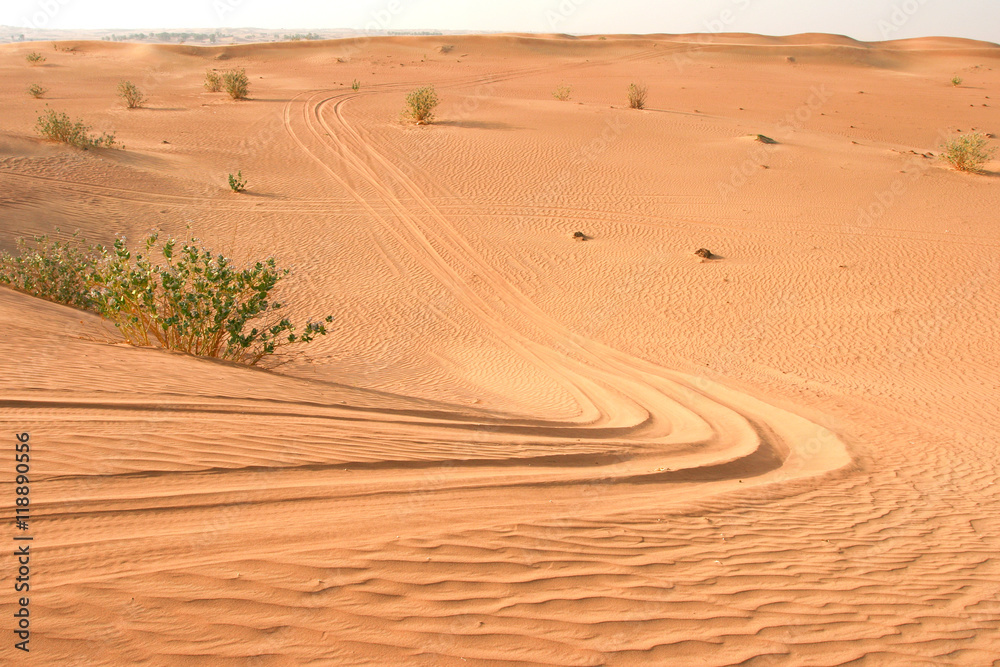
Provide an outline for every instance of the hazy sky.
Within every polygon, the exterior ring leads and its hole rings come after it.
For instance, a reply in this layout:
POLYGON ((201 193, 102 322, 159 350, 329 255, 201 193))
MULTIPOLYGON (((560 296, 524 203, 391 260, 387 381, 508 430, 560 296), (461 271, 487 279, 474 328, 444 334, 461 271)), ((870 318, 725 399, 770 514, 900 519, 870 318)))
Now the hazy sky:
POLYGON ((510 0, 479 2, 472 0, 113 0, 0 0, 0 24, 24 27, 53 28, 212 28, 217 27, 386 29, 390 30, 433 29, 581 33, 624 33, 749 32, 778 35, 805 32, 842 33, 865 41, 935 35, 967 37, 1000 43, 1000 0, 510 0))

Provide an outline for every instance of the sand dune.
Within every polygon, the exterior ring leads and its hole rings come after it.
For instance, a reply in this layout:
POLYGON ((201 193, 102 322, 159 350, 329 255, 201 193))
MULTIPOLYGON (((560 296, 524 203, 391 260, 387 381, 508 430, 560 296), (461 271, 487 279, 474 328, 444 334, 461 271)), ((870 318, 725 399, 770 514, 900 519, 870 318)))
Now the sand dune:
MULTIPOLYGON (((117 234, 195 235, 240 261, 272 255, 294 270, 283 295, 297 318, 334 314, 335 332, 261 370, 126 345, 96 316, 0 288, 0 422, 7 434, 32 433, 32 650, 29 660, 7 642, 0 653, 9 664, 1000 665, 1000 495, 997 490, 1000 372, 997 160, 979 175, 956 173, 931 157, 944 135, 999 131, 1000 46, 948 38, 868 44, 829 34, 772 38, 748 35, 567 37, 503 35, 389 38, 208 48, 87 42, 0 46, 0 248, 38 232, 107 242, 117 234), (127 150, 76 151, 36 140, 33 121, 46 104, 118 136, 127 150), (443 98, 436 125, 418 127, 398 122, 405 92, 430 82, 443 98), (246 67, 253 99, 236 103, 200 88, 206 68, 246 67), (127 111, 115 103, 115 85, 132 79, 150 97, 147 108, 127 111), (632 80, 649 84, 649 108, 628 110, 624 92, 632 80), (249 192, 229 193, 225 175, 241 169, 249 192), (48 57, 38 68, 23 61, 33 47, 48 57), (31 82, 49 88, 41 101, 24 94, 31 82), (573 88, 569 102, 551 96, 562 83, 573 88)), ((16 605, 10 593, 0 601, 9 620, 16 605)))

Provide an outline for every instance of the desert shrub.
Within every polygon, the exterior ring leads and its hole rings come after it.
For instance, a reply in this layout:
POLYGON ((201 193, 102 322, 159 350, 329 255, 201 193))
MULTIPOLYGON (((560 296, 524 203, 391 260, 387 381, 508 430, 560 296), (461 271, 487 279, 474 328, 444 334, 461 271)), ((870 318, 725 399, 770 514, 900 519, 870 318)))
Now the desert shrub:
POLYGON ((964 80, 960 77, 958 76, 954 76, 951 81, 952 85, 957 87, 958 86, 962 85, 963 81, 964 80))
POLYGON ((223 86, 222 77, 216 72, 212 70, 207 70, 206 72, 204 86, 209 92, 220 92, 223 86))
POLYGON ((240 170, 237 175, 229 174, 228 179, 229 185, 233 192, 242 192, 246 189, 247 181, 242 177, 242 173, 240 170))
POLYGON ((328 333, 325 324, 332 321, 332 317, 298 327, 279 312, 284 306, 270 295, 289 271, 277 269, 273 257, 240 269, 222 255, 215 255, 194 239, 180 244, 172 239, 160 244, 155 234, 146 238, 143 251, 131 253, 122 237, 115 240, 112 248, 80 243, 73 245, 38 237, 32 249, 19 240, 19 256, 0 255, 0 282, 37 296, 90 310, 113 323, 133 345, 156 345, 167 349, 254 365, 289 344, 306 343, 328 333), (154 262, 154 248, 162 257, 154 262))
POLYGON ((128 109, 133 109, 141 107, 147 99, 141 92, 132 82, 123 80, 118 84, 118 95, 128 109))
POLYGON ((990 160, 994 153, 994 148, 990 146, 988 138, 979 132, 949 139, 945 144, 944 150, 940 157, 956 169, 961 171, 974 172, 981 171, 984 165, 990 160))
POLYGON ((97 258, 80 245, 83 244, 74 236, 73 243, 66 243, 43 236, 34 237, 34 248, 30 247, 23 238, 17 240, 18 255, 14 256, 7 253, 0 253, 0 282, 20 290, 48 300, 94 311, 97 305, 96 292, 97 258))
POLYGON ((427 86, 413 91, 406 96, 406 107, 404 110, 404 117, 408 118, 419 124, 429 124, 433 122, 434 114, 434 110, 439 103, 439 99, 433 86, 427 86))
POLYGON ((355 79, 352 83, 352 86, 351 86, 354 91, 356 91, 360 90, 361 84, 359 80, 355 79))
POLYGON ((244 69, 236 69, 228 70, 222 74, 223 87, 233 100, 238 100, 246 99, 249 94, 249 80, 244 69))
POLYGON ((454 48, 454 45, 441 45, 439 48, 439 52, 443 54, 447 54, 451 52, 454 48))
POLYGON ((32 51, 26 55, 26 61, 31 65, 37 65, 45 62, 46 58, 39 53, 34 51, 32 51))
POLYGON ((42 97, 47 91, 47 89, 37 84, 33 84, 27 88, 28 94, 37 99, 42 97))
POLYGON ((564 84, 557 87, 552 93, 555 99, 562 101, 566 101, 570 99, 571 91, 571 87, 564 84))
POLYGON ((645 109, 648 90, 645 84, 630 83, 628 90, 628 97, 629 107, 633 109, 645 109))
POLYGON ((37 118, 36 129, 40 135, 48 139, 68 144, 84 149, 102 147, 113 147, 117 144, 114 134, 103 133, 99 136, 90 135, 90 128, 80 120, 72 121, 67 114, 55 112, 51 109, 47 109, 37 118))

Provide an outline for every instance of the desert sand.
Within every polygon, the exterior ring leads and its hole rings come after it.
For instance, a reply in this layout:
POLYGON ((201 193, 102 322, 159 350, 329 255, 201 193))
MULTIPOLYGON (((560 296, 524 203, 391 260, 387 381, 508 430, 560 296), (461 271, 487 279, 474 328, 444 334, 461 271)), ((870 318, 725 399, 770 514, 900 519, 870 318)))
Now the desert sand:
MULTIPOLYGON (((334 315, 334 332, 260 370, 125 344, 98 317, 0 287, 0 430, 11 453, 16 432, 30 432, 32 449, 31 655, 13 649, 13 556, 2 559, 4 664, 153 665, 1000 665, 1000 343, 997 334, 1000 275, 1000 161, 981 174, 957 173, 935 158, 943 135, 1000 131, 1000 46, 950 38, 868 44, 830 36, 499 36, 393 38, 208 48, 87 42, 3 45, 0 54, 0 247, 12 251, 15 237, 79 232, 90 241, 192 235, 243 263, 270 255, 294 271, 282 293, 296 319, 334 315), (82 151, 40 140, 33 123, 45 105, 117 135, 126 148, 82 151), (252 98, 239 103, 201 88, 206 68, 246 67, 252 98), (433 126, 400 123, 405 93, 432 83, 443 100, 433 126), (130 79, 150 97, 145 109, 125 110, 114 95, 120 79, 130 79), (625 90, 635 80, 650 87, 647 110, 627 109, 625 90), (230 193, 225 176, 241 169, 248 192, 230 193), (24 93, 33 82, 50 89, 42 100, 24 93), (30 49, 48 58, 40 67, 26 65, 30 49), (558 85, 571 86, 570 100, 553 99, 558 85)), ((14 456, 4 454, 3 502, 13 507, 14 456)))

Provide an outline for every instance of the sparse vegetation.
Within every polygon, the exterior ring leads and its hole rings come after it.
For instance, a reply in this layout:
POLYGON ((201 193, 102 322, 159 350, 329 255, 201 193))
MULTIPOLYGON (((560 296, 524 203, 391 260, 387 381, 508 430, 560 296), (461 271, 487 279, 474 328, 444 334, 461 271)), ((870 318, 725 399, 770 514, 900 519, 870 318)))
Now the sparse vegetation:
POLYGON ((223 85, 222 78, 215 70, 207 70, 206 72, 204 86, 208 92, 221 92, 223 85))
POLYGON ((240 171, 234 176, 231 172, 228 176, 229 185, 232 191, 237 193, 245 191, 247 182, 242 176, 242 172, 240 171))
POLYGON ((443 54, 445 54, 449 53, 454 49, 454 45, 443 45, 439 47, 439 52, 443 54))
POLYGON ((32 51, 26 55, 26 61, 31 65, 37 65, 42 63, 46 61, 46 58, 36 51, 32 51))
POLYGON ((434 110, 440 102, 433 86, 427 86, 413 91, 406 96, 406 107, 404 110, 404 117, 408 118, 419 124, 429 124, 433 122, 434 114, 434 110))
POLYGON ((956 76, 952 78, 951 82, 953 86, 957 87, 962 85, 963 81, 962 77, 956 76))
POLYGON ((981 133, 975 133, 953 138, 946 142, 941 158, 959 171, 974 172, 982 171, 983 167, 993 156, 995 149, 989 145, 989 139, 981 133))
POLYGON ((566 101, 570 99, 571 93, 571 87, 567 85, 563 84, 555 89, 552 94, 558 100, 562 101, 566 101))
POLYGON ((629 107, 633 109, 645 109, 648 90, 646 85, 642 84, 633 83, 629 85, 628 92, 628 97, 629 107))
POLYGON ((233 100, 242 100, 247 98, 249 94, 249 80, 244 69, 236 69, 228 70, 222 74, 222 80, 224 89, 230 96, 233 100))
POLYGON ((92 311, 114 324, 132 345, 154 345, 195 355, 254 365, 287 345, 309 342, 328 333, 325 324, 332 322, 332 316, 299 328, 278 312, 285 306, 270 295, 289 271, 277 269, 273 257, 238 269, 229 259, 205 249, 196 238, 182 244, 171 239, 159 245, 157 235, 146 237, 143 251, 132 253, 122 237, 115 240, 112 249, 76 240, 66 243, 36 236, 33 247, 18 240, 18 255, 0 254, 0 282, 42 298, 92 311), (162 259, 153 259, 157 247, 162 259))
POLYGON ((360 90, 361 84, 359 80, 355 79, 354 79, 351 86, 354 91, 356 91, 360 90))
POLYGON ((118 86, 118 95, 128 109, 141 108, 147 99, 135 85, 129 81, 122 80, 118 86))
POLYGON ((72 121, 67 114, 56 112, 51 109, 47 109, 37 118, 36 129, 41 136, 51 140, 72 145, 83 149, 103 147, 113 147, 117 144, 114 134, 103 133, 99 136, 90 135, 90 127, 86 125, 80 120, 72 121))
POLYGON ((33 84, 27 88, 28 94, 37 99, 43 97, 47 90, 47 89, 37 84, 33 84))

